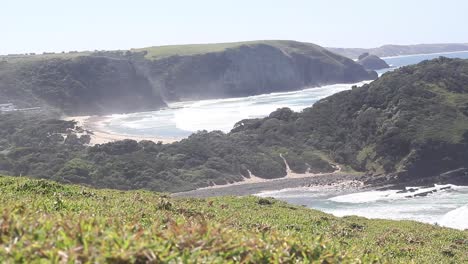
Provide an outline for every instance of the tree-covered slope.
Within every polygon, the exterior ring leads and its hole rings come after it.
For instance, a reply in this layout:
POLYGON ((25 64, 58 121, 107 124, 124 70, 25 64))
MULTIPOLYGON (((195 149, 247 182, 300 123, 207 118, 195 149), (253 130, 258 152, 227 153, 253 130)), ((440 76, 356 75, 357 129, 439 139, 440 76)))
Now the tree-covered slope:
POLYGON ((333 150, 332 155, 335 160, 351 165, 358 170, 379 173, 399 172, 402 177, 418 178, 436 175, 443 172, 468 166, 468 92, 468 62, 464 60, 440 58, 435 60, 423 62, 415 66, 406 67, 384 75, 375 82, 335 95, 320 102, 308 111, 304 111, 304 116, 318 128, 311 134, 324 140, 315 144, 322 149, 333 150), (334 139, 328 142, 327 138, 334 139))
POLYGON ((42 58, 28 57, 0 61, 0 95, 2 102, 11 101, 19 107, 29 107, 34 106, 51 107, 62 111, 67 114, 100 114, 153 109, 165 106, 159 91, 155 91, 146 77, 137 71, 135 64, 124 58, 120 59, 89 55, 91 56, 54 57, 46 56, 42 58))
POLYGON ((262 129, 266 135, 252 135, 241 133, 226 134, 219 131, 208 132, 200 131, 181 141, 171 144, 162 144, 149 141, 141 141, 127 140, 93 146, 86 146, 89 136, 79 134, 83 131, 73 122, 50 119, 52 117, 33 114, 12 113, 0 115, 0 134, 3 139, 0 146, 0 173, 12 175, 29 175, 34 177, 54 179, 61 182, 85 184, 102 188, 131 189, 145 189, 174 192, 192 190, 197 188, 240 181, 251 174, 268 179, 286 177, 286 166, 281 153, 294 171, 303 173, 308 169, 312 172, 331 172, 336 169, 320 154, 285 138, 279 143, 274 131, 269 132, 275 122, 268 122, 262 129))
POLYGON ((321 212, 287 204, 273 199, 250 197, 225 197, 205 199, 175 199, 163 194, 140 191, 127 192, 91 189, 80 186, 63 185, 48 181, 0 176, 0 186, 2 193, 0 197, 0 262, 5 263, 225 263, 452 263, 462 263, 468 261, 468 232, 408 221, 370 220, 359 217, 338 218, 321 212))
MULTIPOLYGON (((372 83, 333 95, 318 102, 313 106, 296 115, 281 126, 287 126, 297 141, 327 153, 335 162, 349 165, 356 170, 376 174, 399 174, 401 180, 434 176, 447 171, 468 167, 468 73, 468 60, 440 58, 430 61, 426 61, 414 66, 404 67, 384 75, 372 83)), ((258 133, 257 122, 248 121, 246 125, 240 126, 237 130, 242 130, 246 133, 258 133)), ((268 118, 258 122, 262 125, 272 119, 268 118)), ((466 183, 468 179, 466 175, 461 179, 466 183)))

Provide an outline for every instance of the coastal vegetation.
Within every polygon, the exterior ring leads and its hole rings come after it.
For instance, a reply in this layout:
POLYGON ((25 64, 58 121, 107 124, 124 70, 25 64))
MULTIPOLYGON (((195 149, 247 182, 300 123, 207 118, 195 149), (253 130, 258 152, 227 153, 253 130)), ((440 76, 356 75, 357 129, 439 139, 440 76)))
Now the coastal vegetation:
POLYGON ((90 56, 73 56, 34 58, 36 57, 4 60, 0 60, 0 100, 11 102, 21 108, 32 107, 39 107, 68 114, 105 114, 132 111, 142 111, 166 106, 160 95, 154 92, 150 83, 142 74, 137 72, 136 66, 130 60, 88 55, 90 56))
POLYGON ((468 261, 468 232, 408 221, 372 220, 354 216, 341 218, 268 198, 246 197, 227 197, 203 199, 175 199, 163 194, 141 191, 98 190, 74 185, 63 185, 50 181, 25 178, 0 176, 1 195, 0 200, 0 263, 72 263, 76 262, 87 263, 143 263, 147 262, 164 263, 342 263, 462 263, 468 261))
POLYGON ((253 175, 263 178, 279 178, 287 175, 286 162, 293 172, 334 172, 337 164, 346 169, 371 175, 370 180, 390 182, 407 182, 417 180, 425 180, 435 182, 448 181, 463 184, 467 182, 466 172, 468 151, 468 76, 468 62, 463 60, 442 58, 424 62, 418 65, 405 67, 384 75, 372 83, 330 96, 299 113, 294 112, 287 108, 279 109, 265 118, 239 121, 230 133, 200 131, 174 144, 162 144, 157 142, 125 140, 87 147, 89 139, 74 122, 57 120, 49 117, 25 113, 4 114, 0 116, 0 172, 11 175, 29 175, 35 177, 52 179, 67 183, 79 183, 103 188, 136 189, 176 192, 240 181, 253 175), (457 175, 448 174, 450 179, 437 178, 440 174, 456 169, 457 175))
POLYGON ((305 172, 306 168, 312 166, 313 172, 330 172, 336 169, 314 152, 305 152, 298 155, 300 148, 288 152, 286 147, 282 149, 269 145, 252 145, 252 138, 240 134, 234 137, 218 131, 211 132, 201 131, 179 142, 171 144, 164 144, 147 141, 126 140, 87 147, 90 135, 80 135, 82 129, 76 126, 75 122, 52 119, 36 114, 13 113, 2 115, 0 121, 0 134, 4 138, 0 146, 0 172, 12 175, 29 175, 40 178, 46 178, 68 183, 79 183, 104 188, 131 189, 139 189, 143 188, 158 191, 183 191, 213 185, 240 181, 251 174, 265 178, 276 178, 286 176, 286 166, 280 154, 285 153, 285 159, 291 161, 290 167, 296 172, 305 172))

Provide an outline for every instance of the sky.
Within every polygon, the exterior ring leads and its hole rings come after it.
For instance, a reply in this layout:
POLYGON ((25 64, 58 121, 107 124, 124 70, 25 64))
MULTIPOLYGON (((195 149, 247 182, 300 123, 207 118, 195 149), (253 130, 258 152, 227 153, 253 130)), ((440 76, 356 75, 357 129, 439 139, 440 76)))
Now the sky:
POLYGON ((116 0, 0 0, 0 54, 29 53, 94 50, 111 50, 137 48, 162 45, 201 43, 213 43, 270 39, 284 39, 310 42, 329 47, 360 47, 367 48, 390 44, 449 43, 468 43, 468 1, 464 0, 211 0, 134 0, 130 1, 116 0))

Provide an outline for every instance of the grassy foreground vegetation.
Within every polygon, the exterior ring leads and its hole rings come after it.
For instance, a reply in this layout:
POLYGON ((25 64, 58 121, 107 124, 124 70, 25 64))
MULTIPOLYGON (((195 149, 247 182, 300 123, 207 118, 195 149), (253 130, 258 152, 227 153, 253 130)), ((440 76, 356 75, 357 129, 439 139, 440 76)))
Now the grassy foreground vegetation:
POLYGON ((462 263, 468 261, 468 232, 455 230, 408 221, 370 220, 358 217, 337 218, 317 211, 291 205, 272 199, 252 197, 227 197, 204 199, 173 199, 166 195, 143 191, 133 191, 97 190, 79 186, 58 184, 52 181, 0 176, 0 213, 0 262, 5 263, 68 263, 80 262, 143 263, 228 263, 232 262, 255 263, 373 263, 393 262, 398 263, 462 263))

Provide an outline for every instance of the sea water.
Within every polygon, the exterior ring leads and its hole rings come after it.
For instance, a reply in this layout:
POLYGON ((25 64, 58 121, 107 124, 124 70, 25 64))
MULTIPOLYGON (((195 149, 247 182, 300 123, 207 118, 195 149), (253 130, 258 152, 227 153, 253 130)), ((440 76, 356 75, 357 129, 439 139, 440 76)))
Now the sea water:
POLYGON ((256 195, 264 197, 273 197, 293 204, 305 206, 338 216, 358 215, 369 218, 401 220, 411 220, 434 224, 459 229, 468 229, 468 186, 442 185, 436 185, 433 187, 407 187, 413 191, 402 192, 398 190, 387 190, 383 191, 375 190, 363 191, 359 192, 341 191, 319 187, 307 187, 265 192, 256 195), (428 195, 417 196, 425 193, 428 195))
POLYGON ((390 57, 383 58, 387 63, 390 67, 390 68, 377 71, 380 75, 386 72, 396 69, 400 67, 419 63, 421 61, 434 59, 442 56, 450 58, 455 58, 468 59, 468 51, 464 51, 460 52, 453 52, 443 53, 425 54, 413 55, 409 55, 390 57))

